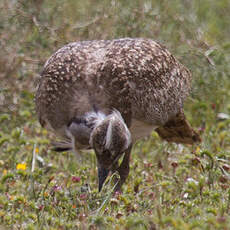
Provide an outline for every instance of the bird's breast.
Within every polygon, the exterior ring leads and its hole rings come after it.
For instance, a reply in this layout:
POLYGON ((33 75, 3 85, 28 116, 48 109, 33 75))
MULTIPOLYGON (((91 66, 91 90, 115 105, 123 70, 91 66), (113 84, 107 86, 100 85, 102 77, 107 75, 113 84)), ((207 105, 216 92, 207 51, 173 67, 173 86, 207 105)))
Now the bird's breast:
POLYGON ((157 126, 152 124, 135 119, 132 119, 132 123, 130 129, 130 130, 132 137, 133 144, 134 143, 139 139, 143 138, 150 135, 152 131, 156 129, 157 127, 157 126))

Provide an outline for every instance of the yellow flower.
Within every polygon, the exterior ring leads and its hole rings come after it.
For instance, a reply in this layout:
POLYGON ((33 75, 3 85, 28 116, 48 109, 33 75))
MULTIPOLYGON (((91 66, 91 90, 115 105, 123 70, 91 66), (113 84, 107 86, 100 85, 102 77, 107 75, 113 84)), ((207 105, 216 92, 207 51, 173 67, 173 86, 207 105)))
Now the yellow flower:
POLYGON ((18 165, 17 163, 16 169, 19 170, 26 170, 26 165, 27 167, 26 163, 19 163, 18 165))
POLYGON ((46 192, 44 192, 44 196, 47 197, 50 195, 46 192))
POLYGON ((197 154, 199 154, 201 149, 199 148, 201 147, 197 146, 195 152, 197 154))
POLYGON ((35 152, 38 153, 39 151, 39 149, 37 148, 35 148, 35 152))
POLYGON ((3 171, 3 175, 6 175, 7 174, 7 170, 5 168, 3 171))

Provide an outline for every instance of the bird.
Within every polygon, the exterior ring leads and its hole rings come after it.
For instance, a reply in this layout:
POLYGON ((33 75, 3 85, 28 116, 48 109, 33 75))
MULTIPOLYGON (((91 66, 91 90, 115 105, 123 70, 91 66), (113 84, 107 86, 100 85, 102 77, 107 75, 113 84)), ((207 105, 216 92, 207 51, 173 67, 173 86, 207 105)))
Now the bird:
POLYGON ((129 174, 130 164, 130 157, 133 144, 138 140, 148 136, 154 129, 162 139, 171 142, 186 144, 192 144, 201 141, 200 135, 191 127, 184 114, 183 105, 191 89, 191 83, 192 77, 191 72, 172 55, 165 46, 149 38, 120 38, 111 40, 93 40, 72 42, 57 50, 46 62, 41 73, 35 97, 35 106, 40 124, 62 138, 63 141, 55 143, 55 151, 73 150, 77 155, 84 150, 93 149, 97 158, 98 188, 100 192, 109 173, 117 171, 120 176, 114 191, 120 191, 129 174))

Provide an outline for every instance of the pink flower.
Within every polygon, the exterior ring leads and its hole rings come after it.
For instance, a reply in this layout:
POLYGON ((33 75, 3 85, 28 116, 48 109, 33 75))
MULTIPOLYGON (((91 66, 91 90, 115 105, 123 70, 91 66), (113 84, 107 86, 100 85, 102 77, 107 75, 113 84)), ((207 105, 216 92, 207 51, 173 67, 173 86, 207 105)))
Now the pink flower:
POLYGON ((80 199, 82 200, 86 200, 87 198, 87 194, 85 193, 81 194, 80 195, 80 199))
POLYGON ((76 176, 72 176, 72 182, 76 182, 74 183, 80 182, 81 178, 76 176))
POLYGON ((63 188, 61 186, 55 185, 52 187, 52 191, 55 192, 59 191, 63 188))

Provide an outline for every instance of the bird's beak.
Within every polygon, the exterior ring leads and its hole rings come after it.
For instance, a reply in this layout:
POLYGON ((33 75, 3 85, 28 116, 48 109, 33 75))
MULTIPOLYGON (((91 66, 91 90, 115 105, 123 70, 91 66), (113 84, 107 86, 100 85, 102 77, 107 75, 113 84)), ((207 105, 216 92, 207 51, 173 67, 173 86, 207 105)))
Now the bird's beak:
POLYGON ((98 189, 99 187, 99 192, 100 192, 105 181, 109 173, 109 170, 104 168, 100 166, 98 166, 98 175, 99 185, 98 189))

